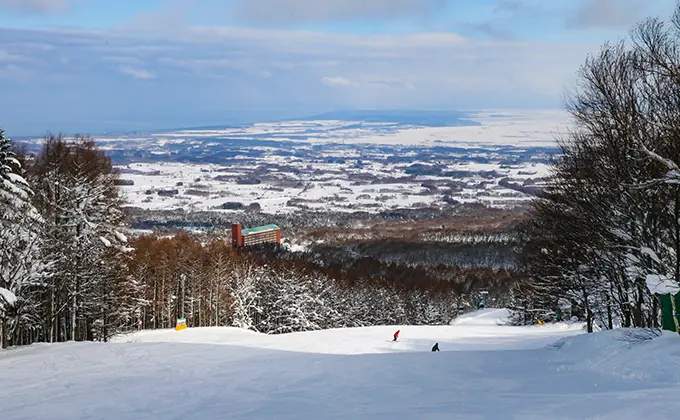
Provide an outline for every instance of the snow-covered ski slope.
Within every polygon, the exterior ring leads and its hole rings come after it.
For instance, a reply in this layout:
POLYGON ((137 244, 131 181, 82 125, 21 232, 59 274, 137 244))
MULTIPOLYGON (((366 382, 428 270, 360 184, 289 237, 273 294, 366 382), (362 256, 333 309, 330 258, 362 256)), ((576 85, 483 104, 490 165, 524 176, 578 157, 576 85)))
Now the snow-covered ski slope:
POLYGON ((0 419, 252 419, 257 420, 310 419, 636 419, 677 419, 680 408, 680 336, 671 334, 645 341, 643 333, 630 329, 583 335, 579 325, 564 324, 522 327, 496 326, 505 312, 489 310, 460 318, 450 326, 433 327, 395 326, 332 330, 270 336, 229 328, 210 328, 145 332, 117 338, 113 343, 70 343, 28 346, 0 352, 0 419), (399 343, 390 342, 395 329, 401 329, 399 343), (442 351, 434 354, 428 350, 437 341, 442 351))
POLYGON ((356 354, 429 351, 435 342, 439 342, 440 351, 479 350, 511 350, 539 348, 552 343, 561 337, 583 333, 582 324, 564 324, 524 327, 498 327, 507 322, 508 311, 504 309, 487 309, 460 316, 452 323, 456 328, 449 326, 382 326, 326 330, 294 333, 282 335, 267 335, 236 328, 193 328, 179 332, 169 329, 142 332, 115 338, 112 342, 147 343, 176 343, 217 344, 276 350, 326 354, 356 354), (400 340, 392 343, 392 336, 398 328, 400 332, 400 340))

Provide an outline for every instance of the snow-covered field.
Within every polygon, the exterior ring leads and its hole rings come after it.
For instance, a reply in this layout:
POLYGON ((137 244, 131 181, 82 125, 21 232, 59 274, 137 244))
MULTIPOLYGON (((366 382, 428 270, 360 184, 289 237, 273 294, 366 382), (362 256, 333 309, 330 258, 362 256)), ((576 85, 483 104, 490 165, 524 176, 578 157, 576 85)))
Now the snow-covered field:
POLYGON ((269 213, 287 213, 302 209, 375 212, 398 208, 437 206, 447 205, 446 200, 455 200, 462 203, 480 202, 493 207, 500 207, 528 202, 532 196, 498 185, 499 180, 506 178, 519 185, 549 175, 548 165, 540 163, 525 163, 503 168, 499 163, 457 163, 448 165, 444 170, 464 174, 455 179, 445 176, 417 176, 410 178, 403 168, 408 165, 388 163, 374 163, 355 169, 357 159, 344 163, 327 163, 296 158, 282 157, 276 163, 297 169, 297 172, 284 172, 269 168, 266 175, 250 175, 255 169, 244 165, 229 167, 213 164, 191 164, 170 162, 134 163, 118 167, 123 171, 122 178, 134 184, 120 187, 129 203, 134 206, 149 209, 221 210, 224 203, 239 203, 245 206, 257 204, 259 210, 269 213), (239 184, 238 177, 259 179, 259 183, 239 184), (379 183, 373 183, 375 179, 384 179, 379 183), (497 175, 484 175, 493 172, 497 175), (429 183, 430 188, 422 187, 429 183))
POLYGON ((680 410, 680 337, 670 334, 651 340, 639 340, 640 332, 623 330, 585 335, 577 323, 522 327, 496 325, 506 312, 489 310, 457 319, 452 325, 435 327, 391 326, 321 331, 271 336, 228 328, 210 328, 145 332, 117 338, 111 343, 71 343, 29 346, 0 352, 0 418, 5 419, 353 419, 676 419, 680 410), (399 342, 390 342, 394 330, 401 329, 399 342), (429 352, 434 342, 439 342, 441 353, 429 352))

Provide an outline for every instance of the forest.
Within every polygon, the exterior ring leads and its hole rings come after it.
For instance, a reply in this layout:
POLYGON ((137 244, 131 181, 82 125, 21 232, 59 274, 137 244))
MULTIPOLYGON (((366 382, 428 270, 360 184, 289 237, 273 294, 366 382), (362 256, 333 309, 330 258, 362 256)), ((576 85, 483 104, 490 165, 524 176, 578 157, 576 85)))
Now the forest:
POLYGON ((186 318, 188 326, 237 326, 265 333, 277 333, 356 326, 407 324, 447 325, 456 315, 476 309, 482 289, 490 291, 488 299, 501 304, 505 303, 516 280, 512 272, 489 269, 468 269, 450 266, 428 267, 383 262, 369 257, 360 258, 352 261, 318 264, 311 255, 298 255, 274 246, 267 246, 239 249, 233 249, 226 238, 205 242, 184 232, 172 237, 141 236, 133 244, 135 249, 130 266, 130 275, 133 281, 142 287, 143 303, 130 326, 141 329, 171 327, 178 317, 186 318))

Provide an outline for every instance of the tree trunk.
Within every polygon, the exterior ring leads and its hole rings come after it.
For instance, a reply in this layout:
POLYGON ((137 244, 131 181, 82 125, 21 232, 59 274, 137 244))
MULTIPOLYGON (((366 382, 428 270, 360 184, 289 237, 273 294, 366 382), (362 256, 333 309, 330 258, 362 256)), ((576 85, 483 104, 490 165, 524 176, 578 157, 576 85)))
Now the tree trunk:
POLYGON ((6 348, 8 347, 7 328, 7 324, 6 319, 3 318, 0 322, 0 336, 1 348, 5 349, 6 348))
POLYGON ((50 306, 50 319, 49 342, 54 343, 56 335, 56 325, 55 302, 55 298, 54 287, 51 291, 50 306))
POLYGON ((658 307, 659 301, 658 296, 654 296, 652 300, 652 310, 650 314, 650 320, 649 325, 653 328, 658 328, 659 326, 659 305, 658 307))
POLYGON ((215 326, 220 326, 220 285, 219 278, 216 282, 216 289, 214 293, 215 309, 215 326))
MULTIPOLYGON (((73 341, 77 340, 76 339, 76 332, 77 310, 77 295, 74 295, 73 298, 72 302, 71 315, 71 335, 70 339, 73 341)), ((77 286, 76 289, 77 291, 77 286)))
POLYGON ((644 327, 643 315, 644 295, 644 288, 647 286, 643 286, 641 280, 636 281, 637 289, 637 295, 636 304, 634 312, 634 326, 639 328, 644 327))
POLYGON ((153 328, 154 330, 159 328, 159 321, 158 298, 158 282, 154 277, 153 299, 153 306, 152 310, 153 314, 153 328))
POLYGON ((592 312, 590 306, 589 299, 589 295, 585 289, 585 287, 582 291, 584 300, 584 307, 586 314, 587 332, 592 334, 593 330, 593 319, 592 312))
POLYGON ((678 316, 677 318, 678 312, 676 306, 675 300, 675 296, 672 294, 670 294, 671 305, 672 309, 672 314, 676 332, 680 334, 680 325, 678 321, 678 316))
POLYGON ((680 195, 678 187, 675 187, 674 217, 675 237, 675 281, 680 285, 680 195))

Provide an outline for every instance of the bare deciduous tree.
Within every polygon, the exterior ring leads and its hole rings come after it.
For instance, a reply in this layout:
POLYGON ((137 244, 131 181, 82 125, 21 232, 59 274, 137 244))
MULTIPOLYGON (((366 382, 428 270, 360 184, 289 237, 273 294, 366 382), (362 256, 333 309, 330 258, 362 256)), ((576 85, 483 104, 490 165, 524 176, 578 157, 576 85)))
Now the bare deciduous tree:
POLYGON ((566 297, 577 303, 591 330, 593 321, 609 329, 615 324, 626 326, 653 327, 658 325, 657 283, 673 287, 680 285, 680 188, 678 165, 680 161, 680 6, 669 24, 656 19, 645 20, 634 28, 629 41, 604 45, 599 54, 588 58, 581 69, 578 87, 568 100, 567 107, 574 121, 574 127, 561 142, 562 156, 554 168, 554 177, 545 198, 536 202, 530 219, 525 226, 529 238, 524 257, 527 269, 536 284, 536 300, 541 296, 541 290, 549 290, 552 298, 540 303, 546 309, 554 309, 557 298, 566 297))

